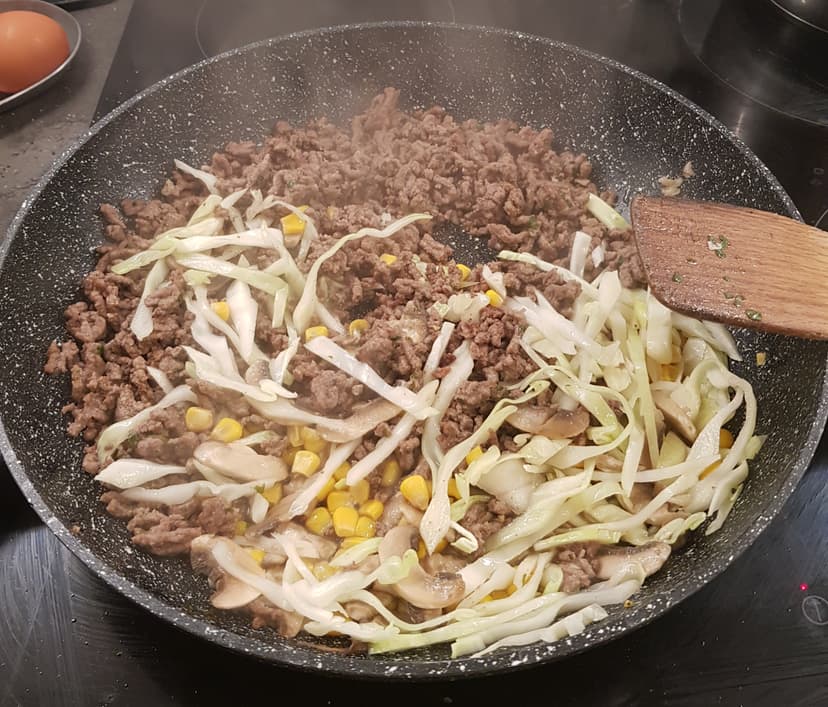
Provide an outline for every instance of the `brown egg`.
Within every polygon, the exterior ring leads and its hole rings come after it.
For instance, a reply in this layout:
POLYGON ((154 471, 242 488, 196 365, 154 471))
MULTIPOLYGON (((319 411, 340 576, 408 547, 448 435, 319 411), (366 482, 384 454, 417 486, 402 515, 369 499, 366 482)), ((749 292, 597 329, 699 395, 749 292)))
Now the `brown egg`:
POLYGON ((40 13, 27 11, 11 11, 0 13, 0 93, 15 93, 32 85, 48 75, 64 62, 69 55, 70 49, 66 33, 56 21, 40 13))

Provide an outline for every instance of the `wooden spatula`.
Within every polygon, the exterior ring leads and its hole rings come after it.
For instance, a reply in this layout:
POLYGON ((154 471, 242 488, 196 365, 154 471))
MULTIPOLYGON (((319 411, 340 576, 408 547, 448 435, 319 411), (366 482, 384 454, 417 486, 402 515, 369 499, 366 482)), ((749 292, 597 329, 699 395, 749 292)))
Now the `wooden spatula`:
POLYGON ((638 196, 633 199, 631 206, 632 223, 639 252, 654 296, 669 308, 698 318, 810 339, 828 339, 828 233, 788 218, 754 209, 673 198, 638 196))

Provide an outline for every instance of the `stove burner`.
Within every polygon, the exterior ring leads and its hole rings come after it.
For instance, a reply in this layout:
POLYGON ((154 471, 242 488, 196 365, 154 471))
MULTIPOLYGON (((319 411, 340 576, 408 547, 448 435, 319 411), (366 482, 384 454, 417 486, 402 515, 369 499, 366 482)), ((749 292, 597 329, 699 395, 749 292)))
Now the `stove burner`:
POLYGON ((692 51, 717 77, 736 90, 757 102, 780 112, 819 125, 828 126, 828 67, 824 60, 828 47, 828 35, 815 24, 824 12, 825 4, 812 3, 811 14, 795 16, 786 8, 793 4, 784 0, 682 0, 679 13, 679 20, 683 37, 692 51))

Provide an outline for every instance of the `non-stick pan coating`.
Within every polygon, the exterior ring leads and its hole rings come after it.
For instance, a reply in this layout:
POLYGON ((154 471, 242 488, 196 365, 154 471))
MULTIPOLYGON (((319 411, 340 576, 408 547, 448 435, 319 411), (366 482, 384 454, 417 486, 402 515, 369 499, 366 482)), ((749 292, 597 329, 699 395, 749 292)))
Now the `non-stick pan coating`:
POLYGON ((47 524, 92 570, 124 594, 175 625, 214 642, 282 664, 361 676, 438 677, 478 674, 562 657, 609 640, 653 619, 709 581, 747 547, 775 515, 807 467, 826 418, 826 345, 739 331, 737 337, 746 360, 736 371, 753 382, 760 405, 759 432, 770 435, 736 508, 722 530, 710 538, 698 538, 646 584, 631 609, 613 609, 609 619, 559 643, 498 652, 481 659, 448 661, 445 649, 376 658, 330 654, 249 626, 248 617, 211 610, 204 578, 193 575, 185 561, 158 560, 132 547, 124 523, 104 514, 96 484, 80 470, 81 444, 66 437, 60 408, 68 399, 67 381, 41 373, 48 342, 64 335, 62 309, 78 298, 81 277, 94 266, 93 247, 102 240, 97 204, 156 194, 175 156, 198 166, 228 140, 261 139, 278 118, 300 124, 321 114, 345 123, 385 86, 397 86, 407 107, 440 104, 459 118, 502 119, 553 128, 556 145, 586 152, 597 167, 596 182, 617 188, 623 202, 636 191, 654 192, 658 176, 675 174, 691 159, 698 174, 682 190, 687 197, 723 201, 798 216, 793 204, 767 169, 714 119, 665 87, 615 63, 559 43, 503 31, 412 23, 359 26, 303 33, 247 47, 199 64, 149 89, 97 124, 83 142, 64 156, 25 203, 6 240, 0 282, 0 408, 4 430, 0 440, 7 463, 26 496, 47 524), (755 367, 757 351, 767 351, 767 365, 755 367))

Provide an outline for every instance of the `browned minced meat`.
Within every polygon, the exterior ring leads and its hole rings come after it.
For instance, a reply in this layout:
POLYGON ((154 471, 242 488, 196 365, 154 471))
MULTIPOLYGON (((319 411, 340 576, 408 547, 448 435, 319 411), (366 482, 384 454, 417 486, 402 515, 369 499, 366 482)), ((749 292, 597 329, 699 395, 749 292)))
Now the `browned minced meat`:
MULTIPOLYGON (((410 225, 389 239, 365 238, 349 243, 322 266, 318 288, 322 300, 343 321, 365 318, 368 330, 335 339, 392 384, 421 385, 424 363, 442 323, 432 305, 462 291, 486 291, 479 264, 463 282, 451 250, 432 236, 434 226, 447 221, 486 241, 491 248, 531 252, 548 261, 566 265, 574 231, 585 231, 605 252, 605 266, 617 269, 625 286, 641 284, 644 275, 629 233, 605 229, 585 208, 590 192, 614 203, 615 194, 599 190, 591 180, 592 166, 584 154, 554 150, 552 130, 523 127, 507 119, 492 123, 457 120, 438 107, 404 113, 398 106, 399 92, 389 87, 344 129, 321 118, 299 128, 280 121, 263 143, 230 142, 203 167, 217 176, 221 194, 245 188, 308 206, 320 234, 300 268, 304 270, 340 236, 366 226, 381 227, 394 218, 416 212, 430 213, 434 220, 410 225), (397 257, 389 264, 379 257, 386 253, 397 257)), ((173 267, 164 285, 147 300, 153 314, 153 333, 139 342, 129 328, 144 285, 147 268, 117 276, 111 266, 150 246, 157 235, 186 223, 207 192, 201 182, 176 169, 153 200, 125 199, 118 206, 100 205, 106 238, 95 269, 82 280, 83 298, 66 309, 67 341, 50 345, 44 369, 49 374, 66 374, 70 384, 69 433, 88 443, 82 467, 91 474, 101 470, 94 444, 102 429, 157 402, 164 394, 149 374, 148 367, 161 369, 174 385, 189 383, 203 408, 241 420, 247 430, 270 429, 280 434, 259 450, 279 455, 285 450, 284 428, 259 416, 241 396, 187 378, 185 346, 193 344, 181 270, 173 267)), ((504 308, 487 307, 476 324, 459 323, 435 376, 441 379, 453 361, 451 350, 468 339, 475 368, 445 414, 439 440, 445 448, 465 438, 484 418, 507 388, 534 369, 519 344, 526 323, 504 308)), ((174 509, 129 503, 112 490, 102 496, 110 512, 128 521, 136 544, 162 556, 186 552, 192 539, 203 532, 230 533, 240 510, 216 499, 198 500, 174 509)), ((320 414, 342 418, 375 395, 366 387, 302 349, 290 368, 298 406, 320 414)), ((185 464, 205 435, 187 431, 182 423, 186 403, 154 413, 118 452, 162 463, 185 464)), ((564 316, 569 314, 579 286, 520 262, 493 262, 511 294, 542 293, 564 316)), ((482 543, 512 518, 502 503, 474 504, 462 522, 482 543)), ((261 303, 256 338, 266 355, 275 356, 288 343, 284 328, 271 328, 262 293, 254 293, 261 303)), ((404 472, 430 473, 418 453, 421 424, 395 453, 404 472)), ((589 560, 569 549, 558 553, 569 587, 589 581, 589 560)), ((292 633, 295 623, 262 599, 250 606, 256 623, 292 633)), ((394 424, 393 420, 365 437, 354 457, 365 456, 394 424)), ((389 497, 397 490, 380 488, 377 473, 368 478, 375 493, 389 497)), ((584 277, 591 279, 599 272, 588 258, 584 277)), ((252 199, 249 191, 236 205, 244 211, 252 199)), ((500 444, 510 447, 509 429, 501 432, 500 444)), ((271 256, 262 253, 257 264, 265 268, 271 256)), ((276 207, 267 214, 276 219, 285 213, 276 207)))
POLYGON ((596 579, 596 570, 593 559, 601 544, 589 542, 587 543, 575 543, 564 546, 558 549, 554 562, 559 565, 563 573, 561 591, 571 593, 589 587, 596 579))

